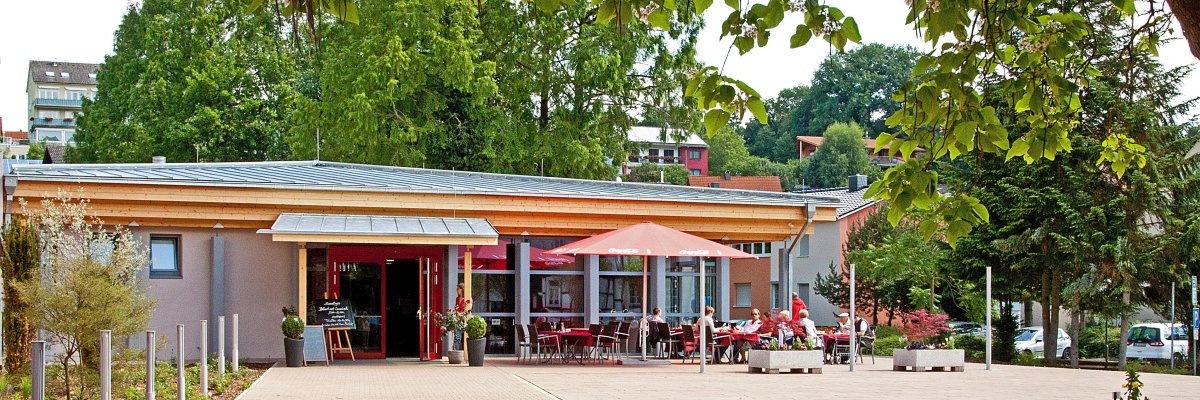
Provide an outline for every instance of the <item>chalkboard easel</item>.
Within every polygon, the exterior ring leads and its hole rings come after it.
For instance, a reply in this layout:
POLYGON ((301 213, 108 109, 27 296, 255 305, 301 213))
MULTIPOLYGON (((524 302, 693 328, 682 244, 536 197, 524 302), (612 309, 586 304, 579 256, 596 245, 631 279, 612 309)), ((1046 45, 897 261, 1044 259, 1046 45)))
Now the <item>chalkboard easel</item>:
POLYGON ((328 359, 333 359, 334 352, 349 352, 352 360, 355 358, 350 340, 349 331, 355 328, 355 316, 348 300, 338 298, 336 292, 333 299, 326 298, 317 301, 316 308, 317 321, 321 323, 325 330, 323 337, 327 345, 327 351, 328 359))
POLYGON ((326 340, 323 326, 319 325, 306 325, 304 329, 304 359, 305 365, 311 362, 325 362, 326 366, 329 366, 330 359, 326 350, 326 340))

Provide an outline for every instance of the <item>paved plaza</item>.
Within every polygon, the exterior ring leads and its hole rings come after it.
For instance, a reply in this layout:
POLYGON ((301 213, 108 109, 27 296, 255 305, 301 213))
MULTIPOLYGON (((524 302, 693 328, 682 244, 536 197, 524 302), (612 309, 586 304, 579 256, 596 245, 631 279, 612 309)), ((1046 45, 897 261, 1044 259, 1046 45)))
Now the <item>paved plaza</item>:
MULTIPOLYGON (((982 364, 968 364, 965 372, 892 372, 890 358, 879 358, 874 366, 869 361, 852 374, 846 366, 827 366, 821 375, 749 374, 745 365, 709 365, 708 373, 700 375, 696 364, 649 367, 579 364, 519 365, 511 358, 489 358, 485 367, 472 368, 464 366, 410 361, 375 361, 341 362, 329 367, 274 368, 244 395, 243 399, 451 399, 660 399, 677 398, 706 399, 1013 399, 1111 399, 1113 391, 1120 390, 1125 375, 1119 372, 997 365, 987 372, 982 364)), ((1200 378, 1189 376, 1142 374, 1146 395, 1153 400, 1200 398, 1200 378)))

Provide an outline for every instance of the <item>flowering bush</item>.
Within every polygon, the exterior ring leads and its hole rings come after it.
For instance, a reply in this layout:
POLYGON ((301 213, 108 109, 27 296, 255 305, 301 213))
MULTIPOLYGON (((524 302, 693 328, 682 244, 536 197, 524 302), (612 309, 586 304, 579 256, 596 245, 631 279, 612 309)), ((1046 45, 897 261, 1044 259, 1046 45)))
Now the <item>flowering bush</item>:
POLYGON ((947 324, 948 315, 944 314, 931 313, 925 310, 919 310, 904 315, 904 324, 900 330, 908 339, 911 343, 908 350, 928 348, 926 349, 946 348, 945 344, 940 342, 938 338, 943 334, 951 331, 947 324))
POLYGON ((444 331, 442 332, 452 333, 464 330, 467 324, 467 313, 452 310, 442 313, 435 312, 434 317, 435 323, 444 331))

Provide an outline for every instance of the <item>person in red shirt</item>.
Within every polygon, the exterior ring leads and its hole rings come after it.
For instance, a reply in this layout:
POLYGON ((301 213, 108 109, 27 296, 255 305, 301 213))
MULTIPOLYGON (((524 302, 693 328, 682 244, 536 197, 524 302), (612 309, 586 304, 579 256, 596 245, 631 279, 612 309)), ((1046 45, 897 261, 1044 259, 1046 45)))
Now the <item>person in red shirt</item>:
POLYGON ((455 311, 462 313, 470 313, 471 303, 472 305, 472 300, 464 295, 464 284, 460 282, 457 286, 457 293, 455 307, 455 311))
POLYGON ((807 306, 805 303, 796 292, 792 292, 792 303, 791 316, 798 316, 801 310, 807 310, 807 306))

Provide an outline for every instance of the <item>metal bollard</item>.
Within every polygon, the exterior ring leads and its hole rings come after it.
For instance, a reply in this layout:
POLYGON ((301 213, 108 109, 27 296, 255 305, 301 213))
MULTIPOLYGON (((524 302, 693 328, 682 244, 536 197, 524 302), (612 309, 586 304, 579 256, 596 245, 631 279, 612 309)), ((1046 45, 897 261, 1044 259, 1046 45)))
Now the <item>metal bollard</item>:
POLYGON ((101 400, 111 400, 111 365, 112 361, 111 350, 111 330, 100 330, 100 394, 101 400))
POLYGON ((155 390, 156 342, 155 338, 156 332, 152 330, 146 332, 146 377, 145 400, 155 400, 156 395, 155 390))
POLYGON ((200 390, 202 397, 208 397, 208 364, 207 360, 208 354, 208 320, 201 320, 201 336, 200 340, 201 346, 199 380, 200 378, 200 390))
POLYGON ((223 377, 226 372, 225 334, 225 316, 219 316, 217 322, 217 342, 218 364, 218 369, 219 375, 223 377))
POLYGON ((185 361, 184 332, 185 326, 182 324, 177 324, 177 356, 176 360, 177 366, 177 400, 185 400, 186 396, 186 380, 185 361))
POLYGON ((39 341, 31 342, 31 400, 45 400, 45 341, 39 341))
POLYGON ((232 352, 231 356, 232 366, 232 370, 235 374, 239 369, 239 344, 238 337, 239 317, 237 313, 233 314, 232 329, 232 352))

